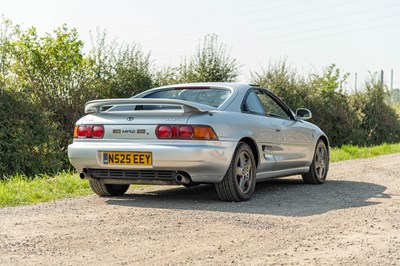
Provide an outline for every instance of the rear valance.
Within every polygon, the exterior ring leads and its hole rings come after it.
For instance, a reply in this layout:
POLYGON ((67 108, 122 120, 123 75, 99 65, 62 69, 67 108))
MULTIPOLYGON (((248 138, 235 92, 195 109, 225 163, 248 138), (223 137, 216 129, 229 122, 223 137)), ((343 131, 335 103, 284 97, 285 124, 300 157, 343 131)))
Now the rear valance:
POLYGON ((86 103, 85 108, 85 114, 94 113, 100 113, 103 106, 133 105, 158 105, 177 106, 181 106, 185 113, 199 113, 208 112, 212 110, 216 110, 216 108, 211 106, 181 100, 169 99, 144 98, 143 98, 131 98, 127 99, 106 99, 90 101, 86 103))

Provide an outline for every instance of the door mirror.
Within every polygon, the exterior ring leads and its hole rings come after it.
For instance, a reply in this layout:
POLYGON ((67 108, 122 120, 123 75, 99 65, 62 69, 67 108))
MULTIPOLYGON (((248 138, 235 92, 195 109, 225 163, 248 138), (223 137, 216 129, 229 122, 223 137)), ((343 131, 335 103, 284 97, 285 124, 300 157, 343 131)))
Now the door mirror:
POLYGON ((296 118, 302 120, 307 120, 312 118, 312 114, 311 111, 305 108, 298 108, 296 111, 296 118))

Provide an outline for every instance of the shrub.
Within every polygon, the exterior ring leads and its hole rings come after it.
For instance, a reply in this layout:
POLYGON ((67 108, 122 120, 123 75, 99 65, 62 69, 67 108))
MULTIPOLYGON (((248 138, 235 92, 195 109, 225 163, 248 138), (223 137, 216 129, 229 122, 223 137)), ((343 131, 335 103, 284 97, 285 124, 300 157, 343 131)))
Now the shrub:
POLYGON ((0 124, 0 178, 6 175, 24 174, 30 176, 43 173, 51 173, 60 170, 61 165, 57 144, 58 137, 57 132, 48 121, 46 115, 38 111, 34 104, 20 93, 7 90, 0 88, 0 116, 3 120, 0 124))
POLYGON ((261 72, 251 72, 251 83, 260 85, 261 86, 267 88, 273 92, 286 102, 289 106, 295 110, 296 108, 305 107, 306 98, 310 96, 311 92, 309 87, 305 80, 301 77, 297 75, 296 71, 287 64, 286 59, 285 59, 272 63, 270 62, 266 68, 262 68, 261 72))
POLYGON ((66 150, 71 138, 75 121, 83 114, 83 105, 85 101, 95 96, 95 92, 92 88, 90 83, 92 78, 91 62, 84 57, 82 50, 83 46, 83 42, 79 40, 77 31, 75 29, 69 30, 65 25, 48 34, 43 37, 38 36, 35 28, 30 28, 18 34, 17 39, 14 43, 13 62, 12 66, 13 74, 10 79, 8 86, 14 90, 25 93, 25 97, 30 98, 35 104, 37 112, 47 113, 47 116, 50 122, 55 125, 60 133, 58 141, 60 153, 64 153, 64 160, 67 164, 66 150))
POLYGON ((400 141, 400 123, 399 116, 396 112, 396 110, 385 101, 386 96, 388 96, 388 91, 387 87, 382 85, 378 79, 377 74, 373 74, 368 82, 365 83, 365 92, 357 93, 354 97, 354 105, 358 113, 360 121, 360 127, 363 133, 363 144, 370 145, 376 145, 385 142, 392 143, 400 141))
POLYGON ((338 68, 334 65, 331 65, 323 70, 322 75, 315 74, 311 76, 310 85, 312 89, 309 97, 306 98, 306 105, 313 111, 313 118, 311 121, 319 125, 322 130, 328 134, 332 146, 340 146, 344 144, 363 144, 359 141, 360 139, 361 131, 359 127, 361 122, 358 119, 356 110, 352 106, 351 97, 344 93, 343 85, 347 81, 348 74, 342 74, 338 68))
POLYGON ((190 82, 231 82, 235 81, 239 73, 239 69, 240 67, 236 59, 230 58, 230 53, 227 49, 225 44, 219 43, 217 35, 212 34, 210 35, 206 35, 197 48, 196 54, 189 58, 184 58, 183 61, 177 70, 177 82, 181 83, 190 82))
POLYGON ((150 58, 150 54, 143 51, 140 45, 135 43, 129 44, 119 44, 115 42, 107 42, 106 33, 98 31, 91 51, 88 57, 93 63, 94 77, 92 84, 96 90, 99 98, 120 98, 131 97, 136 94, 153 87, 153 66, 150 58))

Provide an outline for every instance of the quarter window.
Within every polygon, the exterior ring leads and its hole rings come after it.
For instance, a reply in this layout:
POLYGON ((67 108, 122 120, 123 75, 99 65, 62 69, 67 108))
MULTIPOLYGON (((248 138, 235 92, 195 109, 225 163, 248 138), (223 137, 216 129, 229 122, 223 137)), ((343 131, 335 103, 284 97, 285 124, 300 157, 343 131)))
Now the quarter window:
POLYGON ((243 107, 243 111, 246 112, 254 114, 263 115, 265 115, 265 112, 263 106, 260 101, 260 100, 257 95, 254 91, 251 91, 247 96, 245 103, 243 107))

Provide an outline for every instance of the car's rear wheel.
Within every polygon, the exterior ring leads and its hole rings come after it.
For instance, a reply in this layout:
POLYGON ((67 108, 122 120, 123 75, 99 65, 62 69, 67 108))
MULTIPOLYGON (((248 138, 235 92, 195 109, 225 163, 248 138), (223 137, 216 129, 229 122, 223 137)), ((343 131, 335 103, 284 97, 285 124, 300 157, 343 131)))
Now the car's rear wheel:
POLYGON ((221 182, 215 185, 217 193, 220 199, 224 201, 245 201, 251 198, 254 192, 256 181, 256 166, 254 156, 252 151, 250 147, 244 142, 240 142, 237 147, 228 170, 221 182))
POLYGON ((100 196, 120 196, 124 194, 128 189, 129 185, 106 184, 96 180, 89 180, 89 184, 93 192, 100 196))
POLYGON ((327 175, 329 167, 329 155, 327 147, 324 141, 320 139, 317 144, 316 147, 312 163, 311 164, 310 169, 308 173, 302 175, 303 181, 307 184, 321 184, 325 182, 327 175))

